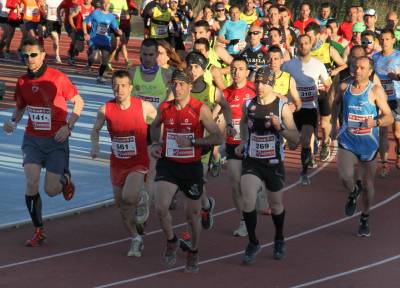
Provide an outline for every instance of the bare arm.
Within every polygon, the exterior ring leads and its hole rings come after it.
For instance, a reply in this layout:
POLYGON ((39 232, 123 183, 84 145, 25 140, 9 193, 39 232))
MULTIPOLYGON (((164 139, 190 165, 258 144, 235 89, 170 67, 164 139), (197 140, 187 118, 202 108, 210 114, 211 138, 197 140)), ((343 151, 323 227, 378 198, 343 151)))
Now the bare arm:
POLYGON ((219 145, 223 143, 223 136, 214 120, 213 120, 211 111, 210 110, 207 105, 203 105, 201 108, 200 113, 200 120, 205 128, 209 134, 209 135, 203 138, 197 138, 195 142, 197 147, 198 146, 210 146, 219 145))
POLYGON ((290 80, 289 93, 289 99, 291 99, 294 104, 296 108, 296 112, 300 110, 302 106, 302 102, 298 92, 295 79, 292 76, 290 80))
POLYGON ((232 112, 229 104, 226 100, 221 90, 217 89, 216 91, 216 95, 215 102, 220 105, 224 118, 227 124, 232 124, 232 112))
POLYGON ((339 115, 341 111, 341 104, 343 96, 344 93, 347 88, 347 83, 343 83, 339 85, 338 84, 337 89, 332 88, 336 91, 331 95, 333 96, 332 107, 332 118, 331 116, 332 132, 333 138, 336 138, 337 134, 337 122, 339 115))
POLYGON ((105 105, 104 105, 99 108, 97 115, 96 121, 92 129, 91 136, 91 142, 92 146, 91 151, 91 157, 94 159, 98 157, 99 151, 99 135, 100 131, 104 125, 105 121, 105 105))
POLYGON ((84 105, 84 101, 80 95, 78 94, 79 95, 75 95, 69 102, 73 103, 73 109, 71 114, 67 122, 68 122, 68 124, 73 126, 75 124, 79 117, 83 109, 84 105))
POLYGON ((143 109, 143 116, 145 120, 150 119, 152 120, 156 118, 157 114, 157 111, 152 104, 146 101, 141 100, 143 109))
POLYGON ((210 70, 214 82, 216 87, 217 87, 221 90, 225 89, 225 87, 223 77, 221 71, 220 73, 220 69, 214 66, 212 66, 210 70))
POLYGON ((383 126, 383 127, 391 125, 394 121, 393 114, 392 116, 391 110, 387 102, 387 98, 386 94, 384 90, 381 86, 375 85, 374 85, 372 89, 375 98, 375 102, 381 112, 379 116, 378 115, 377 124, 379 126, 383 126))
POLYGON ((214 49, 218 57, 225 63, 229 65, 230 65, 233 59, 233 58, 223 46, 217 44, 214 49))
POLYGON ((282 109, 282 121, 284 126, 280 133, 288 142, 288 145, 289 149, 294 150, 299 142, 300 138, 300 135, 294 122, 293 115, 288 105, 284 105, 282 109))
POLYGON ((346 63, 335 48, 334 47, 330 47, 330 56, 332 60, 336 63, 337 67, 331 71, 331 76, 335 76, 336 75, 341 71, 347 68, 347 64, 346 63))

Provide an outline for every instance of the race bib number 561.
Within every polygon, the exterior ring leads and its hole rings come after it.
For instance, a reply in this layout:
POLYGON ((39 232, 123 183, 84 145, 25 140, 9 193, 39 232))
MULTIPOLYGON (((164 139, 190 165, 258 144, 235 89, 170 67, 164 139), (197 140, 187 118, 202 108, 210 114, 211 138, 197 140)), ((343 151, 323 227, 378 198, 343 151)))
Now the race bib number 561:
POLYGON ((169 132, 167 133, 166 142, 166 157, 177 158, 189 158, 194 157, 194 147, 179 147, 176 141, 177 137, 180 136, 184 136, 190 139, 194 138, 194 133, 175 133, 169 132))
POLYGON ((112 149, 114 154, 116 158, 123 159, 128 159, 136 155, 137 153, 135 138, 135 136, 128 136, 124 137, 114 137, 112 141, 112 149))

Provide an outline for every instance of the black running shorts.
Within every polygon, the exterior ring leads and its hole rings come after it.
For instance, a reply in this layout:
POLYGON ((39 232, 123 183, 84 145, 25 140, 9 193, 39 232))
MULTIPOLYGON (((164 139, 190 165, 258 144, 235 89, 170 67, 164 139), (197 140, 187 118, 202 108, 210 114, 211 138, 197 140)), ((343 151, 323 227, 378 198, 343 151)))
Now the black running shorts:
POLYGON ((285 173, 283 161, 275 165, 269 165, 267 166, 262 164, 258 161, 254 159, 250 158, 245 158, 242 163, 242 175, 250 174, 254 175, 264 182, 267 189, 272 192, 277 192, 281 190, 284 186, 285 178, 285 173))
POLYGON ((300 132, 301 130, 303 125, 309 125, 313 127, 313 128, 317 128, 318 120, 318 112, 316 108, 312 109, 308 109, 302 108, 300 110, 293 113, 293 117, 297 128, 300 132))
POLYGON ((325 116, 330 116, 332 111, 331 110, 328 99, 328 93, 325 91, 319 91, 318 103, 319 109, 319 114, 324 117, 325 116))

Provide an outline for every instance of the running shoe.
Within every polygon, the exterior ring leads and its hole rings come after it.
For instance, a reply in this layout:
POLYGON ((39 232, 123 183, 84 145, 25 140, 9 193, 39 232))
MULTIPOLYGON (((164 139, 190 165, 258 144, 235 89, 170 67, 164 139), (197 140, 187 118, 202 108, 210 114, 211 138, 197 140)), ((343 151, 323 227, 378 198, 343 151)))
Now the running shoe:
POLYGON ((320 142, 318 138, 316 137, 315 136, 314 141, 313 154, 316 155, 318 154, 318 149, 320 145, 320 142))
POLYGON ((46 238, 47 238, 43 228, 36 228, 33 237, 29 240, 27 240, 25 246, 30 247, 38 247, 42 245, 46 240, 46 238))
POLYGON ((138 202, 136 209, 136 223, 138 224, 142 224, 146 222, 149 216, 149 196, 148 192, 144 189, 142 188, 139 193, 139 197, 138 202))
POLYGON ((97 83, 101 84, 105 84, 106 82, 105 78, 102 76, 98 76, 96 79, 97 83))
POLYGON ((61 58, 58 56, 56 56, 55 61, 56 64, 62 64, 61 58))
POLYGON ((317 163, 314 158, 311 158, 308 162, 308 166, 310 169, 314 169, 317 168, 317 163))
POLYGON ((133 239, 132 240, 130 249, 127 254, 128 257, 141 257, 142 255, 142 251, 144 247, 143 242, 144 241, 140 238, 137 238, 137 237, 133 239))
POLYGON ((307 186, 311 184, 311 182, 308 175, 304 174, 301 174, 300 177, 300 182, 302 186, 307 186))
POLYGON ((242 263, 245 264, 250 264, 254 263, 255 259, 255 257, 261 250, 261 246, 262 245, 258 244, 249 243, 246 248, 243 256, 242 263))
POLYGON ((188 231, 183 231, 182 234, 181 238, 179 240, 179 246, 182 251, 186 252, 190 250, 191 248, 191 239, 190 235, 188 231))
POLYGON ((208 197, 209 203, 210 203, 210 207, 207 209, 203 209, 202 207, 201 216, 201 221, 203 229, 208 230, 210 230, 213 226, 213 211, 215 207, 215 202, 214 198, 210 197, 208 197))
POLYGON ((70 172, 65 172, 64 175, 63 187, 62 191, 64 198, 66 201, 70 201, 73 197, 75 192, 75 188, 74 184, 71 179, 71 177, 72 177, 70 172))
POLYGON ((105 66, 108 66, 106 67, 107 71, 113 72, 111 71, 113 71, 113 67, 112 67, 111 63, 109 63, 105 66))
POLYGON ((323 143, 321 148, 320 155, 320 160, 324 162, 328 160, 331 154, 329 143, 323 143))
POLYGON ((167 267, 172 267, 176 263, 178 244, 178 240, 174 241, 176 242, 171 242, 167 241, 167 244, 165 252, 163 258, 163 264, 167 267))
POLYGON ((380 175, 383 178, 385 178, 389 176, 390 172, 390 167, 388 162, 382 162, 381 170, 380 175))
POLYGON ((345 215, 347 216, 351 216, 355 213, 356 209, 356 203, 361 193, 361 190, 356 186, 352 192, 350 193, 349 194, 345 207, 345 215))
POLYGON ((365 216, 363 213, 360 218, 360 222, 358 232, 358 236, 361 237, 369 237, 371 235, 368 220, 368 216, 365 216))
POLYGON ((214 177, 218 177, 220 175, 221 165, 221 158, 219 155, 217 159, 212 158, 211 160, 210 171, 212 176, 214 177))
POLYGON ((238 228, 233 232, 233 236, 240 237, 246 237, 248 234, 246 225, 244 220, 241 220, 238 228))
POLYGON ((285 256, 285 244, 284 240, 276 240, 274 241, 273 258, 276 260, 282 260, 285 256))
POLYGON ((199 271, 199 258, 198 251, 194 251, 190 250, 188 251, 187 252, 187 260, 186 265, 184 271, 186 273, 198 273, 199 271))

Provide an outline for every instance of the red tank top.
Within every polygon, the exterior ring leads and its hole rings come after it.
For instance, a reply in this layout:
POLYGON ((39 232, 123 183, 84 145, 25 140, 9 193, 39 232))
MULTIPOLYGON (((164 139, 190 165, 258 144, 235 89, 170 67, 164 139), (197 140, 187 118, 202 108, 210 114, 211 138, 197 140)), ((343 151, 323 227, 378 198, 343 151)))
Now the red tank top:
POLYGON ((254 83, 248 80, 245 87, 239 89, 234 87, 233 85, 230 86, 223 91, 225 97, 231 108, 232 114, 232 123, 237 133, 234 137, 230 136, 227 136, 226 141, 227 144, 240 144, 240 121, 242 116, 243 108, 244 103, 249 99, 255 97, 256 91, 254 83))
POLYGON ((184 148, 179 148, 176 142, 177 135, 184 135, 190 138, 202 138, 204 134, 204 128, 200 120, 200 112, 201 108, 204 104, 200 101, 190 96, 190 101, 183 109, 179 110, 176 107, 175 100, 164 102, 160 105, 161 121, 163 124, 163 155, 170 160, 179 163, 192 163, 200 160, 201 156, 201 147, 197 146, 184 148))
POLYGON ((144 169, 148 169, 149 165, 149 161, 147 147, 147 125, 143 116, 142 100, 131 96, 131 104, 129 108, 125 110, 122 110, 115 100, 107 101, 105 109, 105 118, 107 122, 107 126, 112 142, 110 162, 111 166, 118 166, 115 168, 120 168, 138 166, 143 166, 144 169))
POLYGON ((80 4, 80 11, 77 16, 75 16, 73 20, 77 30, 80 31, 82 31, 83 22, 86 18, 88 16, 94 11, 94 7, 90 5, 87 9, 83 4, 80 4))

